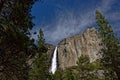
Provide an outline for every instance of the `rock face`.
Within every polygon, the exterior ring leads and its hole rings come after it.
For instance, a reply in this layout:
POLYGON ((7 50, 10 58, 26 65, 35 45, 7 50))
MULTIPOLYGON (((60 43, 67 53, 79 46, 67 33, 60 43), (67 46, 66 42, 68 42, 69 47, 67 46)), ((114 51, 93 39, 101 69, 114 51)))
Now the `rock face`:
POLYGON ((47 52, 48 56, 48 61, 49 65, 47 66, 51 67, 51 63, 52 57, 54 52, 55 46, 51 44, 46 44, 46 46, 48 50, 47 52))
POLYGON ((84 32, 81 34, 75 35, 71 37, 67 38, 66 38, 59 43, 58 46, 58 68, 62 69, 63 70, 67 67, 78 65, 76 63, 78 59, 81 55, 85 55, 89 56, 91 62, 95 61, 96 59, 100 58, 100 55, 98 53, 102 47, 101 45, 101 41, 98 37, 98 31, 94 28, 90 28, 88 29, 84 32))

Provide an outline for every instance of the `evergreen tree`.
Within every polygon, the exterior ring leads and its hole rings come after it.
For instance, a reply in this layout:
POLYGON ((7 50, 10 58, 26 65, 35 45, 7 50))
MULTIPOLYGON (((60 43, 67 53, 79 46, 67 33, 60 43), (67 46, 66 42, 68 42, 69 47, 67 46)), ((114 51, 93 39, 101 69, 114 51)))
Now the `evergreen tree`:
POLYGON ((112 29, 112 28, 102 14, 97 10, 96 13, 96 20, 98 25, 100 36, 100 37, 102 40, 104 47, 102 50, 103 54, 102 55, 102 59, 101 61, 105 69, 105 72, 106 80, 120 80, 120 53, 118 51, 118 42, 119 44, 118 40, 115 35, 112 29))
POLYGON ((79 65, 77 66, 76 67, 76 80, 98 80, 98 78, 96 74, 97 74, 96 71, 99 67, 98 65, 97 67, 95 62, 91 63, 90 62, 89 57, 85 56, 82 55, 79 59, 77 63, 79 65))
POLYGON ((44 36, 42 29, 39 30, 38 43, 38 47, 40 48, 44 46, 45 45, 45 41, 44 36))
MULTIPOLYGON (((73 66, 68 68, 64 71, 62 72, 61 70, 59 73, 60 76, 59 76, 56 78, 52 80, 101 80, 98 76, 98 72, 97 71, 99 70, 100 66, 101 65, 97 62, 90 63, 90 61, 88 57, 87 56, 83 56, 83 55, 78 59, 77 66, 73 66)), ((55 75, 53 76, 56 76, 56 72, 55 75)))
POLYGON ((29 36, 28 38, 29 30, 33 27, 32 18, 32 17, 30 13, 30 10, 32 6, 35 1, 33 0, 0 0, 0 80, 27 80, 28 78, 28 70, 29 68, 27 64, 27 61, 30 55, 33 51, 32 49, 33 47, 33 40, 30 40, 29 36))
POLYGON ((69 68, 67 68, 63 76, 63 80, 76 80, 75 76, 75 72, 74 74, 71 67, 69 68))
POLYGON ((48 78, 49 74, 48 71, 49 73, 48 68, 48 61, 47 52, 46 54, 47 50, 45 46, 45 42, 43 33, 41 29, 40 28, 38 39, 38 49, 35 57, 33 61, 33 66, 32 64, 31 70, 29 74, 29 80, 47 80, 48 78))
POLYGON ((51 77, 47 80, 63 80, 63 72, 62 71, 58 69, 55 73, 56 74, 51 74, 51 77))

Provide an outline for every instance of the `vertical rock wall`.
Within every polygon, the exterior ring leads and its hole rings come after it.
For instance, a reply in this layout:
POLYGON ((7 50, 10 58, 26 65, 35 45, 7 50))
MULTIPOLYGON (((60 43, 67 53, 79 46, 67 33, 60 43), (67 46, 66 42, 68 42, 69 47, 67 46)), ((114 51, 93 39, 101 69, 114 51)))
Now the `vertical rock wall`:
POLYGON ((66 38, 59 43, 58 46, 58 60, 59 68, 63 69, 63 70, 67 67, 78 65, 76 63, 78 59, 78 57, 82 56, 81 55, 81 54, 89 56, 91 62, 95 61, 96 59, 100 58, 100 55, 98 54, 101 48, 102 48, 101 43, 101 41, 98 37, 98 31, 94 28, 88 28, 86 31, 81 34, 75 35, 71 37, 67 38, 66 38))

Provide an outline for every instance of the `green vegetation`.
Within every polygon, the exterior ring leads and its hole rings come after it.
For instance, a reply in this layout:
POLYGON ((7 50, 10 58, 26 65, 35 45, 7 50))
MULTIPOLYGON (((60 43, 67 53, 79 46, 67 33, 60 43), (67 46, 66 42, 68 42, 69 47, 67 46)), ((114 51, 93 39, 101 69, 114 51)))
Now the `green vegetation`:
POLYGON ((96 62, 90 63, 89 57, 83 55, 78 59, 77 66, 70 67, 63 71, 59 69, 58 69, 54 75, 49 73, 47 49, 45 45, 45 41, 43 32, 40 28, 37 42, 37 45, 34 44, 34 39, 30 39, 31 34, 30 31, 34 25, 32 22, 32 17, 33 17, 30 13, 31 8, 33 4, 34 4, 36 0, 1 0, 0 3, 0 80, 120 80, 120 53, 118 50, 120 49, 118 45, 119 44, 118 40, 113 32, 112 28, 102 14, 98 11, 96 11, 96 21, 98 25, 98 29, 100 34, 99 36, 101 39, 103 43, 103 49, 101 50, 102 54, 102 58, 99 60, 94 61, 96 62), (102 71, 102 73, 99 72, 102 71), (99 75, 102 74, 102 76, 99 75))
POLYGON ((48 77, 49 75, 48 68, 49 70, 48 65, 47 59, 48 61, 47 57, 48 59, 47 55, 46 51, 47 53, 47 48, 44 46, 45 42, 43 33, 41 29, 40 28, 38 39, 38 46, 36 52, 36 54, 33 59, 33 63, 31 67, 31 69, 29 75, 29 80, 46 80, 48 77))
POLYGON ((104 47, 102 50, 103 53, 101 61, 105 69, 105 72, 106 80, 120 80, 120 53, 118 51, 119 47, 118 49, 118 42, 119 44, 118 40, 113 32, 112 28, 111 27, 108 23, 107 21, 99 11, 96 11, 96 20, 98 25, 100 36, 102 40, 104 47))
POLYGON ((30 8, 31 10, 32 4, 36 1, 32 0, 13 0, 1 0, 0 3, 1 4, 0 7, 0 80, 27 80, 28 78, 28 73, 29 67, 27 63, 27 61, 30 55, 34 50, 31 49, 34 48, 33 39, 32 41, 29 37, 30 33, 29 30, 32 29, 33 25, 32 21, 32 17, 30 13, 30 8))
POLYGON ((100 67, 99 63, 95 62, 94 63, 90 63, 90 61, 88 57, 87 56, 83 56, 83 54, 79 59, 77 63, 79 65, 71 67, 65 69, 67 70, 63 71, 58 70, 55 74, 54 76, 53 74, 53 79, 50 80, 98 80, 99 78, 97 75, 99 74, 97 72, 100 67))

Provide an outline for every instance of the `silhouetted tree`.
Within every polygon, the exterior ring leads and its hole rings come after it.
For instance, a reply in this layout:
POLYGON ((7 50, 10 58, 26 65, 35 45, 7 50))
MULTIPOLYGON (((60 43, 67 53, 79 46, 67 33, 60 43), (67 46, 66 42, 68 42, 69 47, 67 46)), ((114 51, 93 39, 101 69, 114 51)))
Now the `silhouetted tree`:
POLYGON ((30 41, 29 34, 30 34, 29 30, 34 26, 31 20, 32 20, 32 17, 30 13, 30 10, 32 6, 35 1, 36 0, 0 0, 0 80, 27 80, 28 78, 28 68, 29 70, 27 63, 27 59, 28 59, 30 54, 31 54, 33 50, 32 49, 34 44, 32 43, 35 41, 31 40, 30 41))

